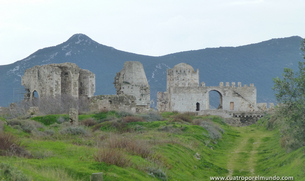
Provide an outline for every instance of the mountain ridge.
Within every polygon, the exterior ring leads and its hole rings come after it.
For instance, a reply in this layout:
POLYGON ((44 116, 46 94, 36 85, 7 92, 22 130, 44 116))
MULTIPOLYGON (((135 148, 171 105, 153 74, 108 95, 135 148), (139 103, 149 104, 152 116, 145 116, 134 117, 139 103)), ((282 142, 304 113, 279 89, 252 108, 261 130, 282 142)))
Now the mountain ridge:
MULTIPOLYGON (((161 56, 155 56, 143 55, 122 51, 109 46, 103 45, 93 40, 89 36, 82 34, 75 34, 66 41, 57 45, 39 49, 25 58, 8 65, 4 65, 0 66, 0 86, 2 90, 0 92, 0 106, 6 106, 13 101, 19 101, 23 98, 22 95, 21 77, 26 69, 38 65, 69 62, 75 63, 81 68, 87 69, 96 74, 96 91, 95 95, 108 94, 115 94, 115 90, 112 84, 116 73, 122 69, 125 61, 139 61, 143 64, 151 89, 151 96, 154 102, 156 102, 156 92, 166 90, 166 69, 170 68, 179 63, 184 62, 189 64, 195 69, 200 69, 200 81, 204 81, 207 86, 217 85, 221 82, 241 82, 245 84, 255 83, 258 93, 258 102, 276 102, 271 88, 273 85, 272 78, 281 75, 284 67, 297 68, 297 61, 302 61, 303 59, 300 49, 302 38, 298 36, 294 36, 286 38, 279 38, 268 40, 258 43, 234 47, 229 47, 209 48, 179 52, 161 56)), ((155 103, 151 105, 155 108, 155 103)))

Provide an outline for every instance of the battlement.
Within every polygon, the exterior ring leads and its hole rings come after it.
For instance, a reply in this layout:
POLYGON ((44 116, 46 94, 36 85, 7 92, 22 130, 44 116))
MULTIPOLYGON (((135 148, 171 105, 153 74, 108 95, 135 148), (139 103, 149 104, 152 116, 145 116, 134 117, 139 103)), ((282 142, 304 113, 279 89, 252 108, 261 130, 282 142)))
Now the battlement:
MULTIPOLYGON (((226 83, 224 84, 224 82, 221 82, 219 84, 219 87, 224 87, 224 86, 225 85, 225 87, 232 87, 236 87, 236 82, 231 82, 231 85, 230 82, 225 82, 226 83)), ((244 87, 255 87, 253 83, 252 83, 248 86, 249 85, 245 84, 244 87)), ((237 82, 237 87, 242 87, 242 86, 241 82, 237 82)), ((202 82, 201 85, 201 87, 205 87, 206 86, 204 82, 202 82)))

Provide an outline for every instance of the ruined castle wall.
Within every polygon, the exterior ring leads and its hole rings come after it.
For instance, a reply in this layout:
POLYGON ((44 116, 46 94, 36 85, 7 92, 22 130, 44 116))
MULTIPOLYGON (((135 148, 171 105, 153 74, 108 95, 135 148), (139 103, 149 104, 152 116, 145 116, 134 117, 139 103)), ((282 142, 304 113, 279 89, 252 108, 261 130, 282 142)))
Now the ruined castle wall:
POLYGON ((207 91, 200 87, 176 87, 171 90, 171 102, 170 100, 171 111, 188 112, 194 112, 198 109, 196 108, 199 107, 198 111, 202 110, 203 109, 207 109, 207 100, 208 98, 206 92, 207 91))
POLYGON ((95 88, 95 75, 91 72, 87 70, 82 70, 80 71, 79 84, 79 96, 90 97, 94 96, 95 88))
POLYGON ((157 110, 161 112, 170 111, 169 101, 170 102, 169 96, 167 92, 158 92, 157 95, 157 110))
POLYGON ((214 86, 188 87, 173 87, 169 88, 170 93, 158 93, 158 111, 168 111, 191 112, 196 112, 204 110, 209 110, 209 92, 214 91, 218 92, 220 96, 220 105, 219 109, 229 111, 244 111, 251 112, 256 110, 256 89, 254 85, 241 87, 242 86, 235 87, 233 82, 231 86, 228 82, 224 87, 222 82, 219 86, 214 86))
POLYGON ((136 99, 136 105, 139 106, 145 107, 149 110, 150 102, 150 89, 144 70, 143 66, 140 62, 132 61, 126 61, 124 65, 123 69, 116 75, 114 85, 115 83, 115 87, 117 90, 117 95, 124 95, 122 94, 130 95, 134 96, 136 99))
POLYGON ((32 100, 34 91, 38 92, 39 98, 48 97, 54 97, 57 95, 70 95, 76 98, 83 95, 90 97, 94 95, 95 89, 95 75, 91 72, 87 70, 83 70, 79 68, 76 64, 70 63, 65 63, 61 64, 52 64, 39 66, 35 66, 31 68, 26 70, 24 75, 22 78, 22 84, 28 92, 25 97, 32 100))
POLYGON ((92 111, 111 110, 118 110, 132 112, 139 112, 135 103, 136 99, 134 96, 126 95, 98 95, 100 96, 95 96, 90 99, 90 110, 92 111))
POLYGON ((39 97, 43 97, 47 95, 51 95, 53 96, 61 93, 61 70, 57 67, 45 66, 43 67, 37 66, 34 67, 26 70, 24 75, 22 78, 22 85, 24 85, 29 92, 31 99, 35 90, 38 93, 39 97))
POLYGON ((198 70, 195 72, 193 68, 189 65, 184 63, 182 63, 177 65, 172 69, 168 69, 167 72, 167 91, 169 91, 169 88, 174 87, 199 87, 199 70, 198 70))

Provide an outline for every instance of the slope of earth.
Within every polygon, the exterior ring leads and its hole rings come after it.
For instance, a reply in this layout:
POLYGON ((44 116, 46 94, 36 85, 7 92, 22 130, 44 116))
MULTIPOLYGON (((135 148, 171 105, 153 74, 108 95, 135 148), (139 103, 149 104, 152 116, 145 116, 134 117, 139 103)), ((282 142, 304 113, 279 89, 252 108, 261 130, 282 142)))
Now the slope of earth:
POLYGON ((293 176, 295 180, 304 180, 305 176, 304 163, 305 163, 304 148, 288 153, 280 147, 278 131, 266 131, 263 121, 248 127, 232 127, 225 124, 221 118, 213 116, 196 116, 191 114, 165 113, 161 116, 154 113, 135 115, 126 112, 104 111, 99 113, 83 114, 79 116, 81 126, 71 126, 68 120, 68 115, 50 115, 34 117, 30 119, 17 119, 7 120, 0 118, 8 125, 4 125, 4 133, 0 133, 0 176, 5 180, 88 180, 92 173, 103 172, 104 180, 210 180, 216 176, 220 176, 224 178, 228 176, 293 176), (6 150, 2 140, 11 141, 13 146, 8 146, 6 150))

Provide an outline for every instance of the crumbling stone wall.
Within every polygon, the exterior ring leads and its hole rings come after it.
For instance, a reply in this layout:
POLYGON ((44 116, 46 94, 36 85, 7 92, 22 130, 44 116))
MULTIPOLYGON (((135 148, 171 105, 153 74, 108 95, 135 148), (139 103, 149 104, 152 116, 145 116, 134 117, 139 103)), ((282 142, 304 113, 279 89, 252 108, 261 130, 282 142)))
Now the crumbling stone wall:
POLYGON ((117 91, 117 95, 130 95, 135 97, 136 98, 135 102, 136 106, 141 107, 148 109, 149 109, 150 105, 150 89, 145 73, 143 66, 140 62, 134 61, 126 61, 122 70, 116 74, 114 84, 117 91))
POLYGON ((126 95, 122 94, 123 95, 101 95, 95 96, 91 98, 90 110, 92 111, 111 110, 118 110, 132 112, 140 112, 143 110, 139 110, 136 105, 135 100, 136 102, 136 98, 134 96, 130 95, 126 95))
POLYGON ((86 97, 93 97, 95 90, 95 74, 87 70, 81 69, 74 63, 64 63, 60 64, 52 64, 39 66, 35 66, 26 70, 24 75, 22 78, 22 84, 25 88, 27 92, 24 98, 32 100, 34 96, 34 92, 38 92, 39 98, 48 97, 54 97, 58 95, 69 95, 75 98, 86 97))
POLYGON ((195 71, 189 64, 181 63, 173 67, 173 69, 167 69, 167 91, 163 93, 164 92, 158 92, 157 97, 157 107, 158 111, 168 111, 191 112, 195 112, 202 111, 210 109, 209 104, 209 92, 215 91, 219 94, 220 98, 220 104, 218 108, 220 110, 230 111, 232 112, 236 111, 251 112, 258 111, 259 109, 256 102, 257 95, 257 91, 253 84, 241 86, 241 82, 237 82, 237 87, 235 82, 230 83, 228 82, 224 83, 220 82, 219 86, 206 86, 204 82, 199 85, 199 70, 195 71))

